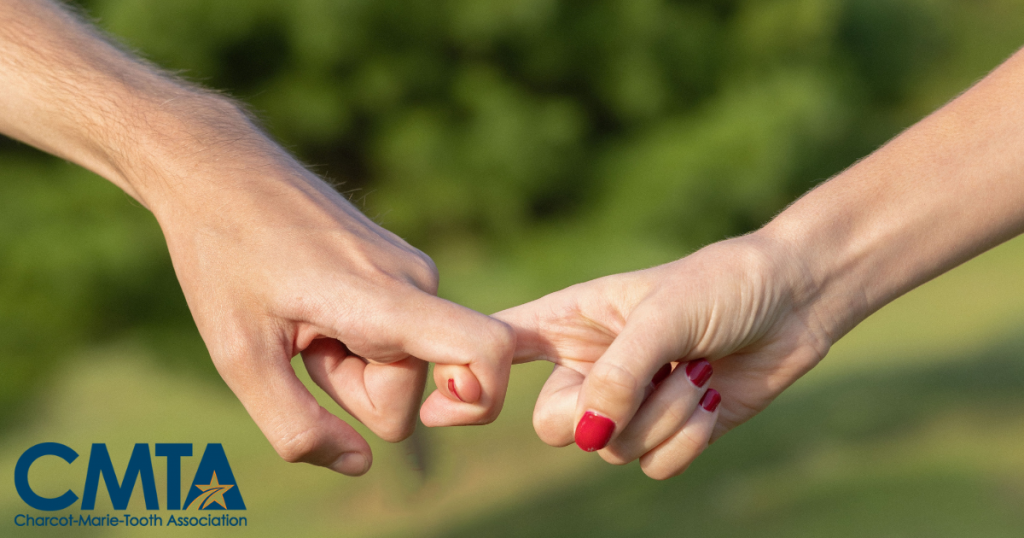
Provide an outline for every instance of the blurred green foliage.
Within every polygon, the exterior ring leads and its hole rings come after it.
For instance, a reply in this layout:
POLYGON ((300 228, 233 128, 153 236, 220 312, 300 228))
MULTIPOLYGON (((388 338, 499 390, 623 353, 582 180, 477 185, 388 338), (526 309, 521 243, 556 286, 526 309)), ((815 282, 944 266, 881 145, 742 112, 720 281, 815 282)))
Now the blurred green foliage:
POLYGON ((90 0, 89 7, 106 28, 162 65, 246 99, 265 119, 269 129, 306 160, 355 192, 368 192, 365 207, 401 235, 421 245, 447 242, 452 234, 472 233, 490 240, 516 240, 541 221, 587 215, 586 222, 633 234, 654 233, 691 246, 751 229, 796 195, 877 144, 916 113, 912 101, 916 82, 948 57, 951 36, 941 23, 943 3, 923 0, 650 1, 467 0, 386 2, 363 0, 226 0, 210 1, 90 0))
MULTIPOLYGON (((369 215, 431 254, 465 244, 492 257, 561 251, 565 257, 533 264, 541 276, 572 268, 546 285, 662 259, 758 226, 804 190, 848 165, 973 81, 1024 42, 1024 8, 1011 0, 564 0, 214 0, 82 0, 81 5, 108 31, 161 66, 245 100, 265 121, 268 130, 351 196, 369 215), (639 243, 661 245, 655 256, 638 256, 639 243)), ((154 221, 125 195, 83 171, 0 139, 0 345, 0 421, 58 360, 79 348, 110 339, 140 339, 166 360, 211 373, 154 221)))

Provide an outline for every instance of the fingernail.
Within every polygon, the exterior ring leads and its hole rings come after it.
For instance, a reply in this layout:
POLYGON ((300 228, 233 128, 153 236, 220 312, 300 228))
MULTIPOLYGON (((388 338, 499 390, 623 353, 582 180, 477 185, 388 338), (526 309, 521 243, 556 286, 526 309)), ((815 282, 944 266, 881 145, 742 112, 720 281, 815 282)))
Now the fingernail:
POLYGON ((652 379, 652 384, 656 386, 660 384, 663 380, 669 376, 672 372, 671 363, 669 363, 662 366, 655 374, 652 379))
POLYGON ((454 379, 448 379, 448 391, 461 401, 466 402, 458 393, 456 389, 454 379))
POLYGON ((700 406, 709 412, 714 412, 717 408, 721 401, 721 397, 718 391, 709 388, 700 401, 700 406))
POLYGON ((592 452, 604 448, 610 439, 615 429, 615 423, 609 418, 598 415, 588 410, 583 416, 579 422, 575 432, 575 442, 583 451, 592 452))
POLYGON ((688 377, 695 386, 702 387, 706 384, 712 375, 713 370, 709 362, 705 359, 700 359, 698 360, 688 362, 685 371, 688 377))

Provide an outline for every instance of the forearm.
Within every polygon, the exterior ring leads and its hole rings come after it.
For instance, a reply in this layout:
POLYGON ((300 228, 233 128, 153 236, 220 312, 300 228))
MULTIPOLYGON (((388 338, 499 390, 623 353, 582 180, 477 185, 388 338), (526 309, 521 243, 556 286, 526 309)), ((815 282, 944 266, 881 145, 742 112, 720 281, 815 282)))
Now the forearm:
POLYGON ((1024 98, 1024 53, 1018 53, 969 91, 911 128, 861 162, 801 198, 758 233, 786 246, 791 258, 801 260, 803 298, 812 302, 833 342, 874 311, 900 295, 968 259, 1024 231, 1024 98))
POLYGON ((162 217, 162 213, 183 210, 171 200, 191 199, 197 204, 217 190, 230 189, 232 181, 251 181, 258 169, 265 176, 301 178, 305 188, 325 189, 274 143, 267 139, 230 100, 177 81, 114 47, 61 6, 46 0, 0 0, 0 85, 6 92, 0 103, 0 132, 76 163, 106 177, 162 217))

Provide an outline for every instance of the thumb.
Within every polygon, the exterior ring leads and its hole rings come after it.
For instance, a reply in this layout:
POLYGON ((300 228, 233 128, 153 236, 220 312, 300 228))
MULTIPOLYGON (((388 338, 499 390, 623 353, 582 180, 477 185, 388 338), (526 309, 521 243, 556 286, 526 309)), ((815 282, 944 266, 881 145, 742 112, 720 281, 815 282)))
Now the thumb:
POLYGON ((289 361, 289 349, 285 343, 262 342, 257 336, 245 339, 246 345, 226 353, 217 351, 219 346, 211 346, 214 363, 222 377, 244 406, 279 455, 289 462, 305 462, 330 468, 340 473, 355 476, 363 474, 369 469, 372 459, 370 446, 353 428, 323 408, 297 377, 289 361))
POLYGON ((690 349, 692 340, 685 329, 663 314, 663 309, 642 302, 629 316, 623 329, 590 370, 580 390, 574 417, 576 444, 585 451, 601 450, 622 431, 633 417, 646 395, 656 372, 670 362, 680 360, 690 349))

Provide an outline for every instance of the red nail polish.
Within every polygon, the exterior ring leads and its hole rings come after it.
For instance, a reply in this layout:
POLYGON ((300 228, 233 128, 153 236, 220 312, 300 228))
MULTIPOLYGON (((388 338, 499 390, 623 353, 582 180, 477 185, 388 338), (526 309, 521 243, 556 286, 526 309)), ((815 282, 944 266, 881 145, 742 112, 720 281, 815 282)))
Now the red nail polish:
POLYGON ((652 384, 656 386, 660 384, 666 378, 670 375, 672 371, 671 364, 669 363, 662 366, 655 374, 652 379, 652 384))
POLYGON ((583 416, 579 422, 575 432, 575 442, 583 451, 592 452, 604 448, 610 439, 615 429, 615 423, 609 418, 598 415, 588 410, 583 416))
POLYGON ((700 359, 698 360, 688 362, 685 370, 688 377, 695 386, 702 387, 706 384, 712 375, 713 370, 709 362, 705 359, 700 359))
POLYGON ((456 389, 454 379, 448 379, 448 391, 461 401, 466 402, 458 393, 456 389))
POLYGON ((709 412, 714 412, 717 408, 721 401, 721 397, 718 391, 714 389, 708 389, 707 391, 700 401, 700 406, 709 412))

